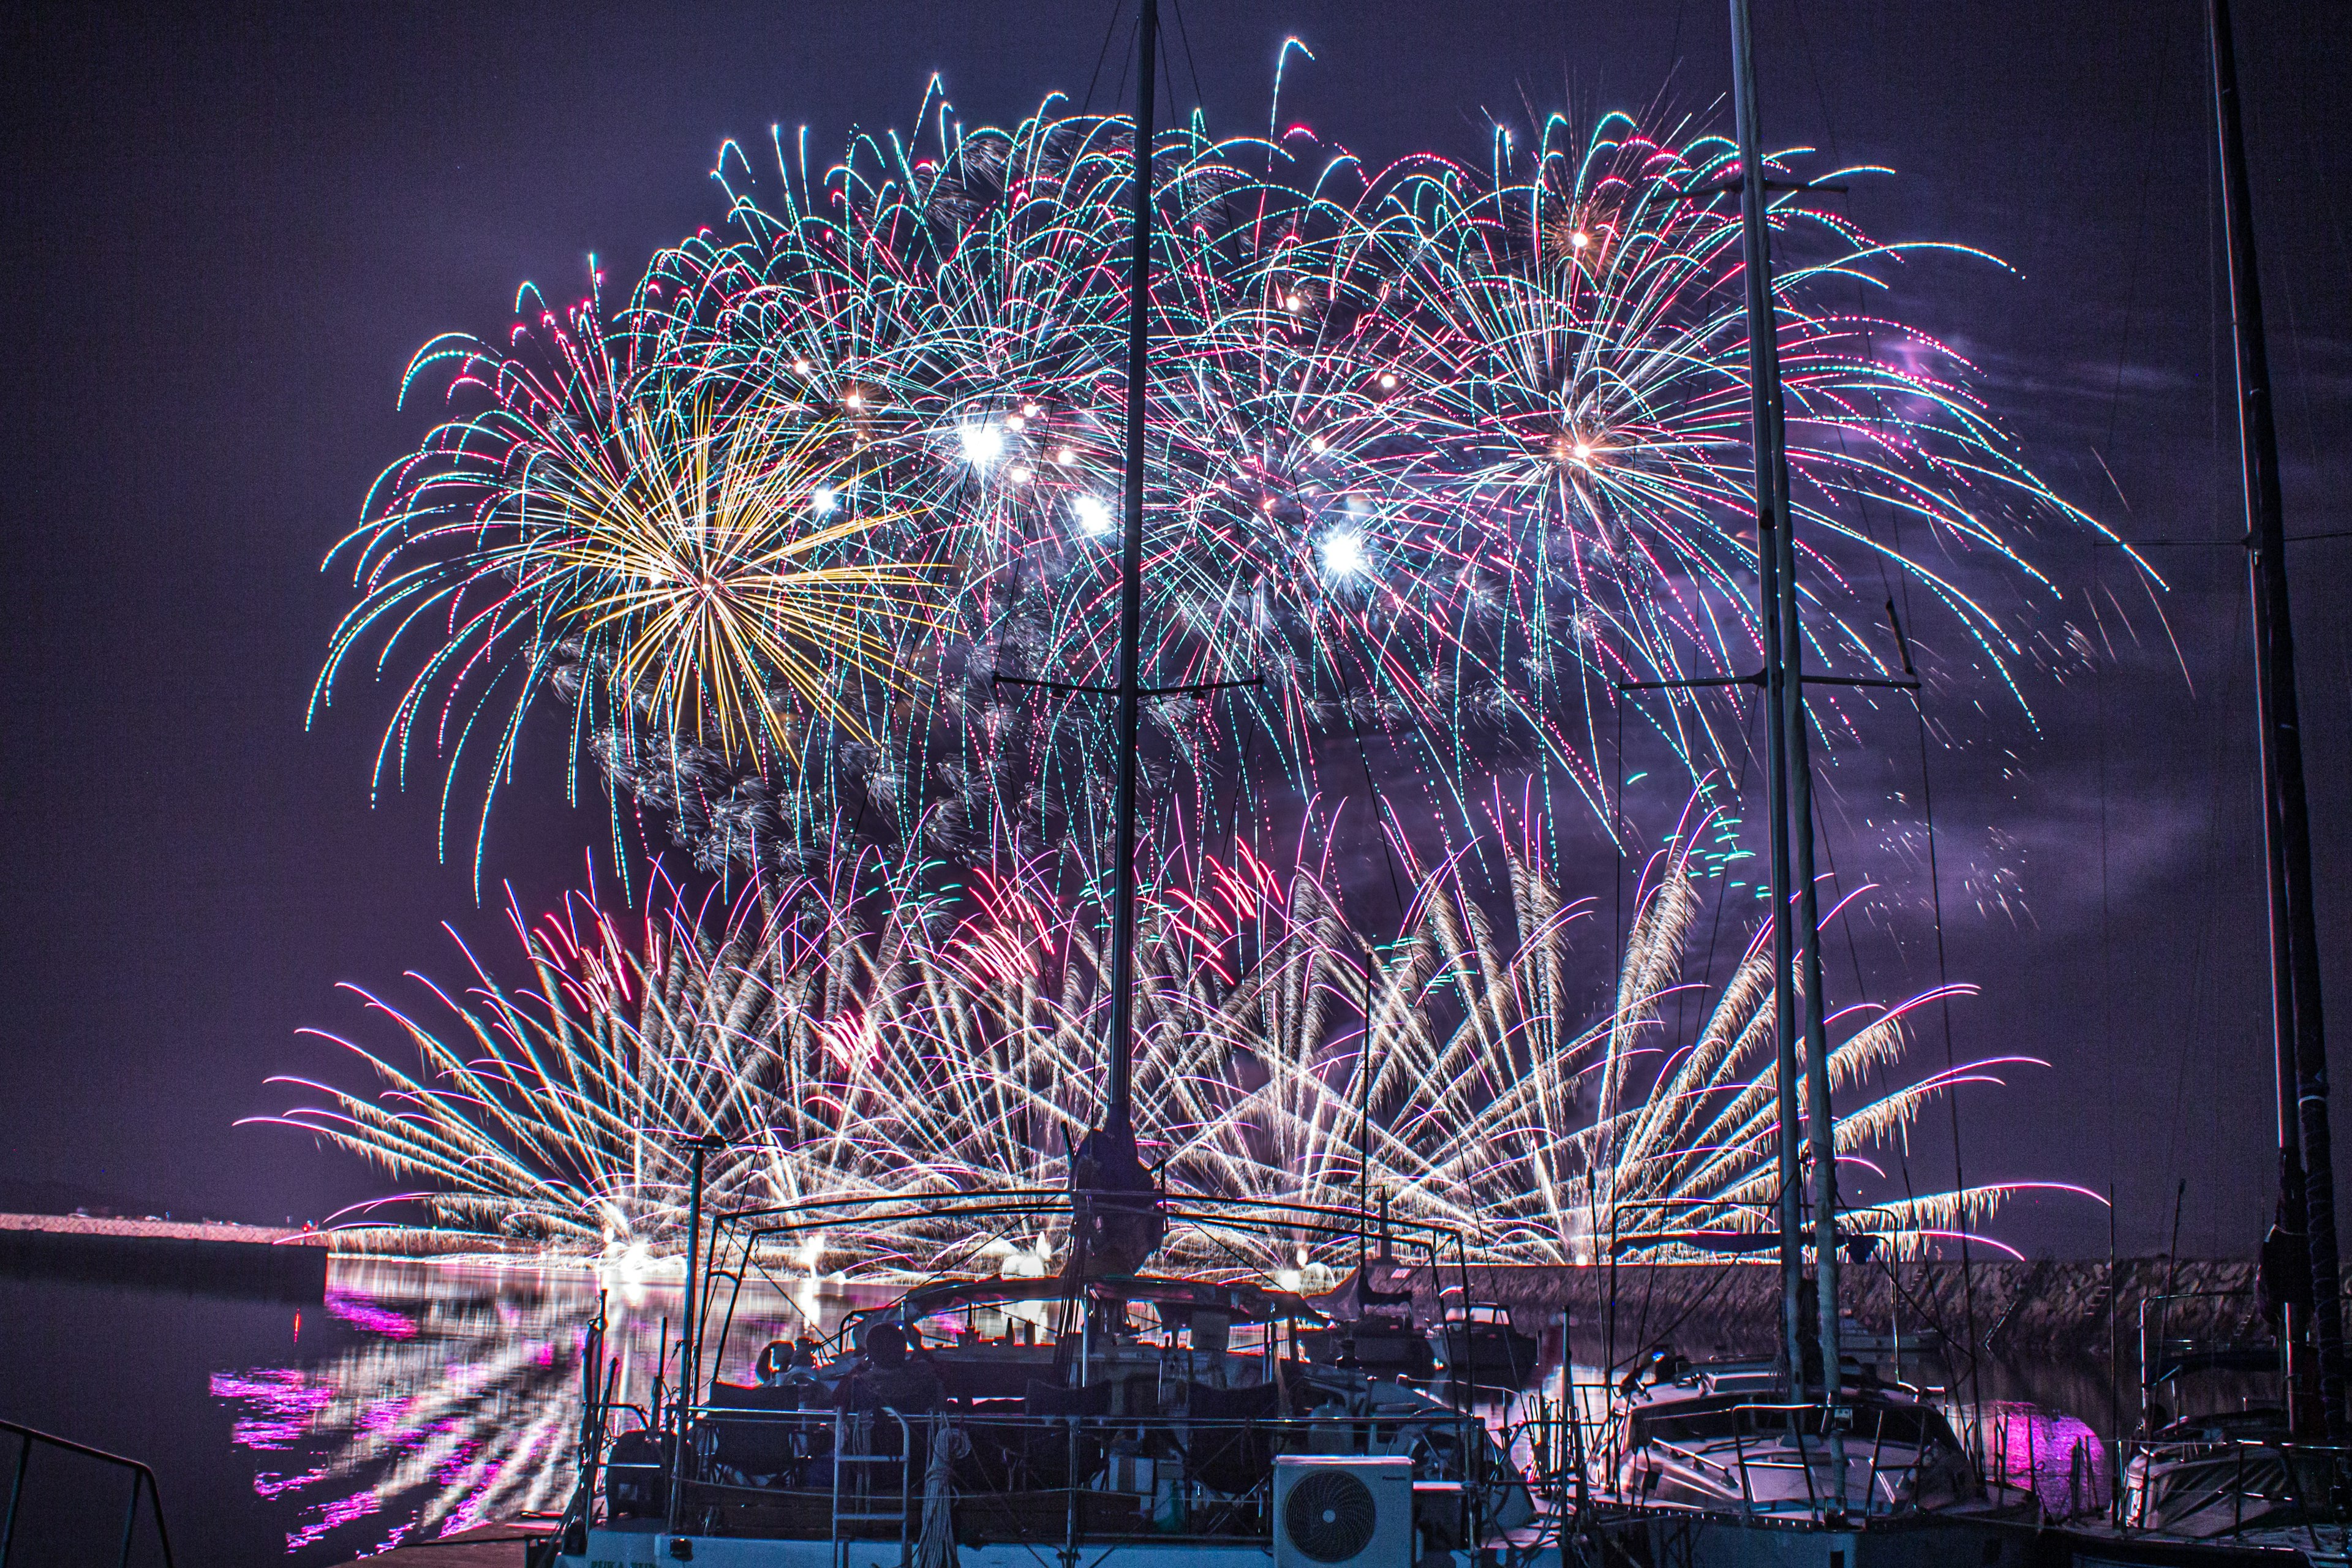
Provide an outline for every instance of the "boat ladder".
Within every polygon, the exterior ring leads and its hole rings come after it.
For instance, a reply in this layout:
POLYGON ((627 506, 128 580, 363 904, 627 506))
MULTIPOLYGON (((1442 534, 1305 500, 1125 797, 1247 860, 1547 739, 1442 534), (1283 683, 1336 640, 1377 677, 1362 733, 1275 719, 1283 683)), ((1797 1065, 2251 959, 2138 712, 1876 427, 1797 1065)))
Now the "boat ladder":
POLYGON ((911 1476, 915 1459, 908 1424, 896 1410, 886 1405, 874 1412, 845 1412, 836 1417, 835 1428, 831 1538, 833 1568, 849 1568, 852 1542, 873 1538, 844 1533, 844 1525, 895 1523, 898 1526, 899 1568, 911 1568, 911 1476), (899 1486, 893 1509, 888 1493, 877 1498, 872 1488, 876 1466, 898 1465, 899 1486), (896 1422, 900 1438, 897 1453, 872 1452, 880 1416, 896 1422))

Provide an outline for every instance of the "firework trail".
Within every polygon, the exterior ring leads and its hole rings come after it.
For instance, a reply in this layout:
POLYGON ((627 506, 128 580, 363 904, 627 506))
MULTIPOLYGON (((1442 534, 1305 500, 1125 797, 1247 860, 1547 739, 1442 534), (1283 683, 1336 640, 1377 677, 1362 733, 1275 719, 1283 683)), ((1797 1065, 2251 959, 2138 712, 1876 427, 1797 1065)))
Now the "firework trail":
MULTIPOLYGON (((719 1136, 708 1179, 719 1208, 852 1200, 819 1246, 833 1267, 884 1275, 1050 1258, 1054 1237, 985 1235, 882 1214, 905 1197, 1055 1185, 1066 1139, 1098 1115, 1098 1004, 1105 992, 1093 924, 1053 902, 1049 875, 1015 872, 929 893, 930 868, 868 850, 717 918, 672 887, 626 922, 580 894, 535 924, 513 915, 531 983, 512 987, 475 959, 463 994, 426 986, 429 1014, 365 997, 403 1037, 397 1050, 344 1041, 377 1078, 372 1089, 281 1079, 321 1098, 278 1119, 415 1181, 434 1218, 571 1257, 676 1256, 687 1204, 683 1135, 719 1136)), ((1147 890, 1139 944, 1138 1120, 1171 1194, 1349 1205, 1376 1194, 1401 1217, 1454 1227, 1485 1261, 1570 1262, 1608 1246, 1670 1256, 1691 1231, 1753 1231, 1768 1224, 1776 1168, 1769 966, 1759 932, 1719 986, 1686 973, 1685 941, 1706 898, 1693 851, 1715 823, 1695 807, 1648 876, 1613 994, 1594 1004, 1573 994, 1570 939, 1586 909, 1561 895, 1532 831, 1499 847, 1507 885, 1488 888, 1466 854, 1421 872, 1402 937, 1377 950, 1350 921, 1326 865, 1198 858, 1187 879, 1147 890), (1664 1002, 1683 992, 1709 998, 1692 1038, 1673 1039, 1664 1002)), ((1899 1082, 1908 1013, 1943 992, 1892 1006, 1847 1009, 1830 1064, 1841 1097, 1840 1158, 1866 1163, 1938 1098, 2025 1058, 2005 1058, 1899 1082)), ((1303 1234, 1245 1242, 1178 1227, 1166 1250, 1178 1268, 1265 1274, 1344 1265, 1339 1243, 1303 1234)), ((2011 1187, 1989 1186, 1855 1208, 1845 1223, 1911 1252, 1985 1220, 2011 1187)))
MULTIPOLYGON (((999 676, 1097 687, 1112 679, 1129 124, 1047 106, 1009 130, 963 128, 933 89, 914 137, 860 135, 829 171, 778 141, 768 177, 731 143, 719 161, 730 221, 657 256, 621 307, 537 312, 506 346, 445 339, 420 354, 410 381, 446 379, 462 411, 384 476, 351 542, 362 591, 319 687, 363 649, 413 669, 386 741, 393 761, 426 737, 452 760, 475 721, 492 724, 501 773, 526 710, 551 685, 569 700, 579 744, 704 863, 810 871, 836 841, 923 844, 970 863, 1067 843, 1090 858, 1105 826, 1098 703, 1003 686, 999 676)), ((1324 790, 1336 757, 1370 755, 1454 821, 1489 773, 1528 770, 1610 815, 1596 760, 1601 716, 1625 700, 1698 777, 1738 748, 1732 699, 1684 692, 1627 699, 1616 682, 1737 675, 1756 663, 1739 231, 1727 142, 1682 125, 1659 137, 1613 115, 1580 144, 1555 118, 1527 150, 1499 133, 1484 169, 1423 155, 1375 172, 1307 134, 1219 141, 1195 117, 1155 143, 1156 258, 1146 472, 1147 683, 1256 682, 1149 704, 1152 789, 1203 821, 1324 790)), ((1816 663, 1883 675, 1853 578, 1896 574, 1929 594, 1961 633, 1956 660, 2010 686, 2021 652, 2001 614, 1940 564, 1967 552, 1997 563, 2010 589, 2046 589, 2019 543, 2034 517, 2096 527, 2031 474, 1942 344, 1846 307, 1900 258, 1793 193, 1775 205, 1781 361, 1816 663)))

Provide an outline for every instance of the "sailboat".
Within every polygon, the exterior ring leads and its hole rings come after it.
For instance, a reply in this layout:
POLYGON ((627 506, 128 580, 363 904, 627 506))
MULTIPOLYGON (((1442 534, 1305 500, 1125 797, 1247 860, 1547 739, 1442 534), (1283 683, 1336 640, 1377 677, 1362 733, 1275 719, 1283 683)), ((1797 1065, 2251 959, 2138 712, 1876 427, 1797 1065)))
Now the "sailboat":
POLYGON ((1805 673, 1780 383, 1769 220, 1770 180, 1762 156, 1749 0, 1729 0, 1740 176, 1701 198, 1738 193, 1742 203, 1759 575, 1758 617, 1765 716, 1780 1141, 1777 1236, 1731 1237, 1738 1246, 1777 1247, 1781 1280, 1780 1344, 1776 1357, 1693 1364, 1661 1346, 1615 1386, 1598 1464, 1601 1500, 1618 1511, 1604 1528, 1649 1561, 1740 1563, 1791 1560, 1790 1531, 1819 1538, 1830 1562, 2000 1561, 2022 1547, 1988 1526, 2018 1504, 2003 1489, 1989 1488, 1947 1419, 1915 1390, 1885 1382, 1843 1352, 1838 1282, 1842 1250, 1821 963, 1805 687, 1819 684, 1916 686, 1912 682, 1805 673), (1801 1212, 1810 1162, 1811 1237, 1801 1212), (1952 1531, 1974 1528, 1979 1538, 1962 1544, 1952 1531))
POLYGON ((2082 1532, 2076 1560, 2168 1562, 2184 1542, 2237 1545, 2251 1553, 2289 1548, 2312 1560, 2346 1561, 2352 1520, 2343 1500, 2352 1489, 2333 1173, 2308 813, 2303 760, 2279 468, 2232 35, 2227 0, 2208 0, 2207 11, 2233 321, 2252 603, 2268 891, 2279 1183, 2275 1222, 2261 1250, 2261 1286, 2277 1329, 2277 1349, 2265 1359, 2279 1376, 2282 1397, 2273 1405, 2191 1413, 2164 1411, 2156 1391, 2193 1392, 2197 1373, 2244 1366, 2242 1348, 2179 1343, 2143 1334, 2146 1434, 2131 1446, 2112 1528, 2082 1532))
MULTIPOLYGON (((866 1568, 1033 1563, 1052 1552, 1065 1564, 1234 1565, 1443 1563, 1467 1568, 1507 1542, 1528 1547, 1538 1515, 1528 1489, 1477 1415, 1360 1364, 1318 1364, 1301 1354, 1301 1338, 1326 1320, 1296 1291, 1153 1274, 1150 1266, 1171 1227, 1361 1239, 1371 1219, 1359 1210, 1168 1194, 1140 1159, 1133 1114, 1134 996, 1141 593, 1157 8, 1139 0, 1118 687, 1115 898, 1109 1033, 1102 1119, 1070 1151, 1066 1186, 909 1198, 879 1215, 868 1199, 824 1200, 713 1215, 705 1236, 701 1145, 692 1146, 686 1314, 664 1364, 678 1367, 676 1394, 639 1416, 597 1382, 600 1350, 592 1331, 573 1499, 541 1562, 571 1567, 678 1562, 866 1568), (850 1317, 832 1341, 769 1344, 751 1384, 721 1380, 743 1279, 853 1210, 865 1221, 929 1219, 966 1235, 1067 1228, 1067 1261, 1058 1277, 940 1282, 850 1317)), ((1397 1222, 1398 1241, 1434 1264, 1465 1259, 1462 1237, 1426 1224, 1397 1222)))

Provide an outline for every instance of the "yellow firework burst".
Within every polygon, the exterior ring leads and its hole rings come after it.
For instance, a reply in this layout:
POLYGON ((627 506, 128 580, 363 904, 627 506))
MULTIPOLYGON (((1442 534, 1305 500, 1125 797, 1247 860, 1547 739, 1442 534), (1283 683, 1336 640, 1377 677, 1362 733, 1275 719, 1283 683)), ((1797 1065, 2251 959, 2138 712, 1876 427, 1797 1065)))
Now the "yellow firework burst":
POLYGON ((478 728, 496 732, 492 784, 508 774, 525 713, 550 685, 580 708, 574 725, 618 727, 700 746, 760 771, 798 763, 813 727, 860 740, 899 687, 907 655, 932 627, 929 563, 897 557, 896 510, 876 504, 853 437, 835 415, 752 393, 719 377, 634 371, 584 312, 541 369, 466 340, 431 348, 419 359, 458 358, 458 380, 488 391, 488 407, 439 426, 418 455, 388 471, 369 503, 369 524, 346 542, 363 595, 339 629, 314 701, 323 705, 346 661, 372 644, 378 671, 422 646, 386 731, 380 771, 401 771, 421 739, 455 764, 478 728))
POLYGON ((890 518, 856 510, 858 475, 835 452, 838 432, 801 420, 795 408, 767 405, 723 418, 705 394, 624 409, 609 439, 578 461, 547 465, 521 492, 523 572, 610 660, 614 683, 663 716, 665 730, 734 752, 798 754, 792 699, 862 739, 865 731, 853 690, 868 680, 894 689, 898 632, 927 625, 922 565, 855 556, 845 547, 890 518))

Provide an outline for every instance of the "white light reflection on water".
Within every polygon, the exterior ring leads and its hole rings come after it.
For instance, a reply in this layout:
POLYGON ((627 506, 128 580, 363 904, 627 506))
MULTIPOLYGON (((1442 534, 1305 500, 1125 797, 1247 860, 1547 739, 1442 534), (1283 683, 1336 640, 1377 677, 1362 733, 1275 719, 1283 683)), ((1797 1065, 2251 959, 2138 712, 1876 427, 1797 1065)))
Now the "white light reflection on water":
MULTIPOLYGON (((677 1319, 680 1290, 575 1273, 414 1263, 337 1261, 331 1276, 325 1310, 346 1329, 341 1347, 309 1360, 297 1348, 289 1364, 215 1370, 210 1394, 233 1413, 232 1440, 254 1458, 256 1494, 295 1510, 285 1540, 290 1554, 331 1542, 353 1556, 523 1513, 560 1510, 573 1482, 572 1441, 580 1421, 583 1342, 601 1289, 607 1291, 607 1355, 618 1363, 618 1397, 642 1408, 653 1388, 663 1322, 677 1319)), ((810 1311, 828 1331, 849 1303, 837 1289, 799 1289, 792 1300, 769 1289, 744 1291, 729 1340, 722 1375, 742 1378, 762 1344, 807 1331, 810 1311)))

